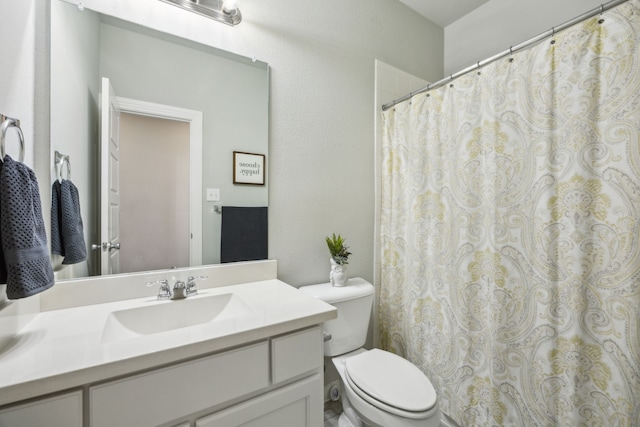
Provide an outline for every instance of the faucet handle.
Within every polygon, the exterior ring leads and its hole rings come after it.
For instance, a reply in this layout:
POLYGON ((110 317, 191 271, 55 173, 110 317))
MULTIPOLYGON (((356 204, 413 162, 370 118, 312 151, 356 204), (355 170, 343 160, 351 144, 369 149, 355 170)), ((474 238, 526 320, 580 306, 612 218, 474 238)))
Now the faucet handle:
POLYGON ((162 300, 171 299, 172 295, 167 278, 162 280, 158 280, 146 282, 147 287, 158 285, 160 285, 159 290, 157 297, 158 300, 162 300))
POLYGON ((198 294, 197 293, 196 282, 196 280, 200 279, 201 280, 205 280, 209 277, 207 276, 189 276, 187 280, 186 289, 186 296, 198 294))

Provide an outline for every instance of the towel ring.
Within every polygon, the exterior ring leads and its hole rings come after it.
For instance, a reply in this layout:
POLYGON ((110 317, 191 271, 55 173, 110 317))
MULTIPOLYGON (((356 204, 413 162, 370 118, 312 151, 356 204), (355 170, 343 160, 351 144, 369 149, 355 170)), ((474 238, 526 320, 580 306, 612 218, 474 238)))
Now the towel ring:
POLYGON ((58 179, 61 184, 63 177, 62 170, 64 165, 66 164, 67 174, 67 180, 71 179, 70 161, 68 155, 64 155, 57 151, 55 151, 55 163, 58 179))
POLYGON ((3 115, 2 118, 2 123, 0 126, 0 152, 2 162, 5 156, 5 139, 7 131, 10 127, 15 128, 18 133, 19 138, 20 142, 20 148, 19 161, 23 163, 24 159, 25 146, 24 137, 20 125, 19 121, 12 118, 7 117, 3 115))

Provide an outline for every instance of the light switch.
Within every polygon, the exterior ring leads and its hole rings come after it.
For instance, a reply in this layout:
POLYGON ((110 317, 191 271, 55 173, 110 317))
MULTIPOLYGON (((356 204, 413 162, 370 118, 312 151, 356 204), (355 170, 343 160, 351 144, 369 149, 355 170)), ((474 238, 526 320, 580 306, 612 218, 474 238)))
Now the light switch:
POLYGON ((206 195, 206 200, 209 201, 220 201, 220 189, 216 188, 207 188, 206 195))

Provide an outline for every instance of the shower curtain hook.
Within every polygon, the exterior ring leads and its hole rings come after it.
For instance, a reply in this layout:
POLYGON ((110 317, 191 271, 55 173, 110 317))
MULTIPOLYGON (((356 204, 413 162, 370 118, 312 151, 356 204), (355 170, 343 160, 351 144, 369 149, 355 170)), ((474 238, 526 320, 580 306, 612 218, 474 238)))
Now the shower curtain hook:
POLYGON ((513 62, 514 58, 513 57, 513 48, 511 45, 509 49, 511 57, 509 58, 509 62, 513 62))
POLYGON ((550 43, 553 44, 555 44, 555 38, 554 40, 555 34, 555 27, 552 27, 552 33, 551 38, 552 38, 550 43))
POLYGON ((598 21, 599 24, 601 24, 605 21, 603 17, 602 16, 604 12, 604 6, 602 3, 600 6, 601 10, 600 15, 600 19, 598 21))

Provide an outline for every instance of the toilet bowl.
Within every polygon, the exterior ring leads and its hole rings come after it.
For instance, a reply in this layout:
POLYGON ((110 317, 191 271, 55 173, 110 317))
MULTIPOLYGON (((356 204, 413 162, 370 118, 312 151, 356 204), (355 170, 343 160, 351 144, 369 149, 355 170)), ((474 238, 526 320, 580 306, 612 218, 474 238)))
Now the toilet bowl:
POLYGON ((360 278, 352 278, 345 287, 334 287, 329 283, 317 285, 305 286, 298 289, 335 306, 338 311, 338 318, 324 323, 325 335, 331 337, 324 345, 325 356, 330 357, 338 372, 343 392, 342 397, 343 414, 340 416, 339 427, 379 426, 384 427, 435 427, 440 425, 440 416, 437 395, 428 378, 414 365, 405 359, 392 353, 378 349, 366 350, 360 347, 365 343, 373 300, 373 285, 360 278))
POLYGON ((406 360, 394 354, 378 349, 367 350, 359 349, 345 355, 334 357, 332 360, 340 376, 343 393, 342 401, 344 412, 341 416, 339 427, 359 427, 365 425, 391 427, 434 427, 440 425, 440 417, 436 393, 426 376, 416 367, 406 360))

